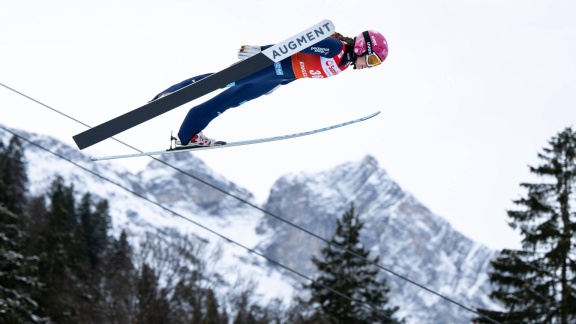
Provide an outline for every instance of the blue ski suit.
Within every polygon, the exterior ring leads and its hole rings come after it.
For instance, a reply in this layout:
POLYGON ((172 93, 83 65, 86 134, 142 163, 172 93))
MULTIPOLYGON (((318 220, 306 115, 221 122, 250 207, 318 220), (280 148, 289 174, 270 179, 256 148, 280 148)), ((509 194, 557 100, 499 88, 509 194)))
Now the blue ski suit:
MULTIPOLYGON (((287 84, 299 78, 323 78, 335 75, 346 69, 352 63, 353 53, 352 48, 336 38, 329 37, 292 56, 263 69, 255 73, 228 85, 226 90, 206 101, 190 109, 179 130, 178 136, 182 143, 188 143, 194 135, 206 128, 211 121, 228 109, 236 107, 272 91, 278 86, 287 84)), ((156 96, 153 101, 163 94, 173 92, 213 74, 209 73, 190 78, 168 88, 156 96)), ((263 50, 270 46, 263 46, 263 50)))

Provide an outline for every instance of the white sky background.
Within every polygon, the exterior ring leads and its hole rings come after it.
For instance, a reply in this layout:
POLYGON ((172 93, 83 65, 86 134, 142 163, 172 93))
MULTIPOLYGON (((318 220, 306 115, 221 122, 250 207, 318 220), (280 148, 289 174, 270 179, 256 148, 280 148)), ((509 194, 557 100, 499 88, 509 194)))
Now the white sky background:
MULTIPOLYGON (((352 37, 366 29, 377 29, 389 39, 390 56, 381 67, 360 71, 349 70, 339 76, 325 80, 301 80, 220 116, 204 132, 212 138, 233 141, 280 135, 314 129, 360 117, 381 109, 382 113, 375 119, 318 135, 285 141, 196 153, 217 172, 252 191, 262 203, 275 180, 284 173, 323 171, 343 162, 359 160, 368 154, 373 155, 401 186, 467 236, 492 248, 519 247, 519 235, 508 227, 506 210, 514 207, 510 201, 524 195, 519 183, 539 181, 528 172, 528 165, 537 165, 537 156, 550 138, 576 121, 576 1, 491 0, 487 1, 396 1, 370 0, 354 2, 337 0, 325 1, 215 0, 209 1, 79 1, 1 0, 0 5, 0 82, 93 126, 143 105, 160 91, 177 82, 196 75, 220 70, 235 62, 238 47, 244 44, 273 44, 324 19, 331 19, 339 32, 352 37)), ((56 137, 74 146, 72 137, 85 128, 0 86, 0 123, 56 137)), ((170 131, 177 130, 188 109, 203 98, 118 135, 119 139, 145 151, 167 148, 170 131)), ((109 140, 84 151, 94 156, 127 153, 131 150, 109 140)), ((136 172, 151 159, 139 158, 119 162, 136 172)))

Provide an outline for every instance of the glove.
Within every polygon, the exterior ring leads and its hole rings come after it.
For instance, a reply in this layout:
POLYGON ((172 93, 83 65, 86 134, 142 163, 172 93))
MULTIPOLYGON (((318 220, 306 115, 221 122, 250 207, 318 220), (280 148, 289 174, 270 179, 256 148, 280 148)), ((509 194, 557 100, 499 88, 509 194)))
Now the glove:
POLYGON ((151 100, 147 103, 149 103, 153 101, 157 100, 170 94, 170 92, 163 92, 157 95, 151 100))
POLYGON ((246 45, 242 45, 238 52, 238 58, 239 60, 243 60, 261 52, 261 48, 260 46, 246 45))

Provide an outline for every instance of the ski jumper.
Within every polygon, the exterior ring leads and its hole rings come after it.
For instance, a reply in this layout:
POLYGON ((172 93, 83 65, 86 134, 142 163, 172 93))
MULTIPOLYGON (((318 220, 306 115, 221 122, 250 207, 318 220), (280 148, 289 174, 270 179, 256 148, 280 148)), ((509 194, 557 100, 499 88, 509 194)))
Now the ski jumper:
MULTIPOLYGON (((352 62, 352 48, 336 38, 329 37, 302 51, 246 77, 228 85, 226 90, 206 101, 190 109, 179 130, 178 135, 182 143, 188 143, 194 135, 206 128, 211 121, 230 108, 234 108, 274 90, 278 86, 287 84, 299 78, 324 78, 334 76, 345 70, 352 62)), ((209 73, 191 78, 169 87, 153 99, 157 99, 161 94, 173 92, 213 74, 209 73)), ((270 46, 263 46, 263 50, 270 46)))

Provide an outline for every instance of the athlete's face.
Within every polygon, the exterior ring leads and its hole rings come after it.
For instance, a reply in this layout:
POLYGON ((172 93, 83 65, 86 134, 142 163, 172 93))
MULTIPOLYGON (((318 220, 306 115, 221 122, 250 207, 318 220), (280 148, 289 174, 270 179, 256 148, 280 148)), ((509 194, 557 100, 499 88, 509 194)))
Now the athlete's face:
POLYGON ((359 57, 357 57, 355 63, 355 68, 357 69, 372 68, 367 64, 366 59, 364 56, 363 56, 359 57))

